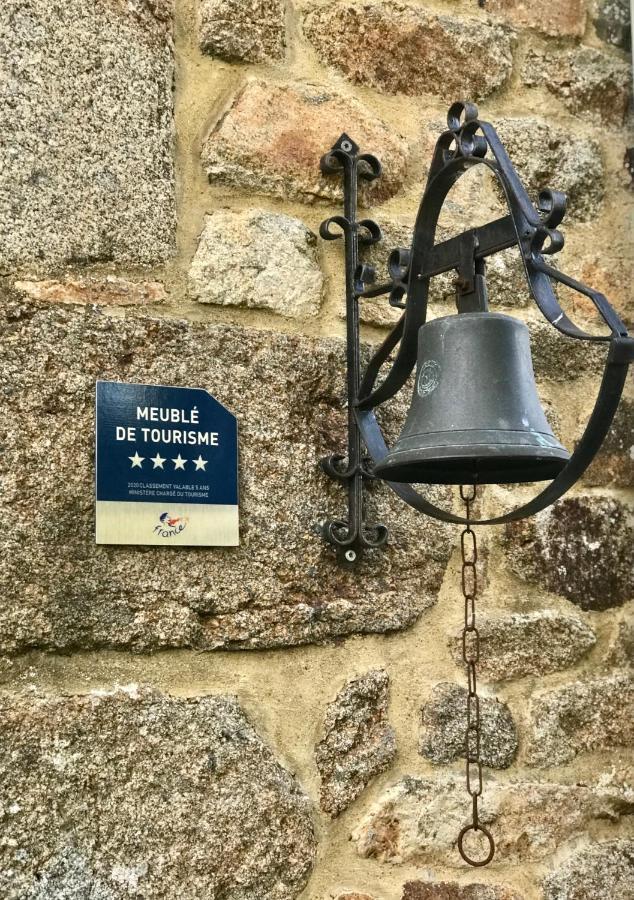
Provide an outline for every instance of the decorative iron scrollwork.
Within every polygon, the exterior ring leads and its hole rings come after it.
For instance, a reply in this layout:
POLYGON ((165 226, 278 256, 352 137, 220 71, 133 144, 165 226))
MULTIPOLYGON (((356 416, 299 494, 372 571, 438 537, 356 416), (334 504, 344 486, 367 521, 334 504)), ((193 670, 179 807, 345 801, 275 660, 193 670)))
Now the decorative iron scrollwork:
POLYGON ((360 364, 359 325, 358 300, 365 282, 373 277, 371 267, 358 265, 358 245, 370 246, 380 241, 382 237, 380 226, 372 219, 357 220, 358 180, 372 181, 381 175, 381 166, 377 158, 370 154, 359 154, 359 146, 346 134, 342 134, 332 149, 321 158, 321 171, 325 174, 343 176, 344 198, 344 214, 330 217, 321 223, 319 231, 322 238, 329 241, 344 238, 345 248, 347 359, 348 454, 334 454, 320 460, 321 469, 331 478, 347 486, 348 496, 348 519, 328 519, 318 524, 323 537, 336 548, 338 559, 345 564, 355 563, 365 549, 375 549, 384 545, 388 537, 387 528, 382 524, 368 525, 365 520, 364 483, 372 478, 368 457, 364 451, 354 411, 358 399, 360 364))

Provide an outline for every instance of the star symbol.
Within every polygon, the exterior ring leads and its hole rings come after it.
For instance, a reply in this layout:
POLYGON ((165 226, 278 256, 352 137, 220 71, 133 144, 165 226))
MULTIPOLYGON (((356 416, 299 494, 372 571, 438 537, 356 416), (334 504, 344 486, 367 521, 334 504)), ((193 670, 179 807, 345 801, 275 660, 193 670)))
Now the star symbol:
POLYGON ((175 470, 180 469, 184 470, 187 460, 182 458, 179 452, 177 458, 171 460, 173 461, 175 470))
POLYGON ((196 471, 201 470, 206 471, 205 467, 208 461, 203 459, 200 453, 198 459, 194 459, 193 461, 196 467, 196 471))
POLYGON ((166 460, 165 458, 161 458, 157 452, 157 455, 150 460, 154 463, 153 469, 159 468, 163 469, 163 465, 166 460))
POLYGON ((131 468, 137 467, 142 468, 142 463, 145 458, 140 456, 136 450, 134 456, 128 457, 131 461, 131 468))

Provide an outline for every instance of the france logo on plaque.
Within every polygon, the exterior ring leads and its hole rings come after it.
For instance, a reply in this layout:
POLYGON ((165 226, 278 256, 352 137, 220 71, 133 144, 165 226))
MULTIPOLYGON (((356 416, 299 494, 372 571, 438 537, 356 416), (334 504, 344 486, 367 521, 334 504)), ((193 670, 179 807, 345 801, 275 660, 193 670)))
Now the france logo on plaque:
POLYGON ((146 544, 158 546, 237 546, 239 542, 238 525, 237 418, 204 389, 98 381, 96 387, 96 543, 101 544, 146 544))

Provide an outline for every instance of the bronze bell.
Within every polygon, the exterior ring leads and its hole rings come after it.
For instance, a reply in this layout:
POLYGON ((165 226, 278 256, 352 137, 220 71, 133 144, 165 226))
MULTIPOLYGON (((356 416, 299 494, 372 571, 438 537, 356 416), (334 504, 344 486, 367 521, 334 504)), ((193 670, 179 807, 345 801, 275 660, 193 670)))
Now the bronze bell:
POLYGON ((376 476, 394 482, 448 484, 533 482, 555 478, 569 458, 569 454, 557 440, 547 422, 537 394, 531 357, 529 334, 526 324, 507 315, 482 311, 448 316, 427 322, 419 329, 417 366, 413 398, 401 435, 389 453, 375 465, 376 476))

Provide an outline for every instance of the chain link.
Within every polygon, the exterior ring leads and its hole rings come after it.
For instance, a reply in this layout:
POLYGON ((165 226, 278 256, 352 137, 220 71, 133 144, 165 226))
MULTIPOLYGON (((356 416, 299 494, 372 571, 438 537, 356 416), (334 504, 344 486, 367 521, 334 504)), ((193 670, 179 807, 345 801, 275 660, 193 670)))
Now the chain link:
POLYGON ((462 635, 462 654, 467 673, 468 690, 466 714, 467 722, 465 736, 466 780, 467 791, 472 799, 472 822, 460 831, 458 847, 463 859, 472 866, 485 866, 492 860, 495 850, 494 840, 490 833, 479 821, 478 802, 483 790, 483 777, 481 755, 481 732, 480 703, 477 691, 477 674, 476 667, 480 657, 480 638, 476 623, 476 600, 478 592, 477 564, 478 560, 476 536, 471 526, 471 507, 477 496, 476 485, 460 486, 460 495, 465 505, 466 526, 461 534, 462 577, 461 582, 464 601, 464 623, 462 635), (464 837, 471 831, 483 833, 489 844, 488 856, 480 860, 473 860, 463 848, 464 837))

